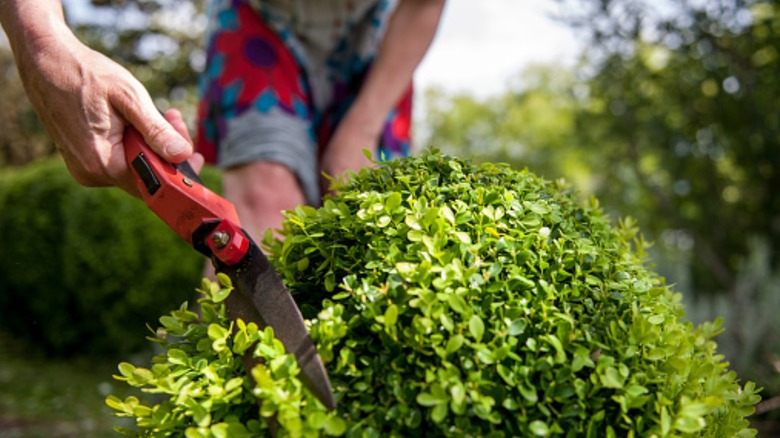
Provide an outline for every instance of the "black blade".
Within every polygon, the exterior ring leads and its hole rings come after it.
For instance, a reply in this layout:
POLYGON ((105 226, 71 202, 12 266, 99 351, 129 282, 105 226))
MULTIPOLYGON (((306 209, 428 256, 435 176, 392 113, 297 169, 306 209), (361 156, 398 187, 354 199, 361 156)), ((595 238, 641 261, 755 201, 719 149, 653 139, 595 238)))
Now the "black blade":
POLYGON ((198 175, 187 161, 174 165, 179 172, 193 181, 201 185, 204 185, 203 182, 198 175))
POLYGON ((217 261, 217 271, 225 273, 233 282, 234 292, 230 294, 226 303, 231 319, 241 318, 246 322, 255 322, 261 328, 268 326, 272 327, 276 336, 284 345, 288 353, 294 354, 301 370, 300 381, 329 409, 335 409, 336 403, 327 373, 306 328, 303 318, 294 300, 267 258, 253 241, 246 255, 237 265, 227 266, 217 261))

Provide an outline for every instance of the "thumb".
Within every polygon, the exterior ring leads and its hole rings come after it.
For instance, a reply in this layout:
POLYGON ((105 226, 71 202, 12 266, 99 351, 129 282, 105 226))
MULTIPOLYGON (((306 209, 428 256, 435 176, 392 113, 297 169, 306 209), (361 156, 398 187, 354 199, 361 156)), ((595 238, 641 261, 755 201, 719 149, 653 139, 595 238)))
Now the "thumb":
MULTIPOLYGON (((164 117, 174 128, 179 133, 190 143, 193 143, 187 129, 187 125, 183 119, 182 114, 176 109, 170 109, 164 113, 164 117)), ((192 154, 187 161, 195 172, 198 175, 206 162, 202 154, 195 152, 197 153, 192 154)))
POLYGON ((135 102, 114 102, 118 110, 122 113, 129 124, 133 125, 142 136, 150 148, 166 161, 174 163, 179 163, 187 160, 193 153, 193 145, 191 141, 180 133, 164 117, 156 108, 147 92, 144 88, 143 91, 135 102))

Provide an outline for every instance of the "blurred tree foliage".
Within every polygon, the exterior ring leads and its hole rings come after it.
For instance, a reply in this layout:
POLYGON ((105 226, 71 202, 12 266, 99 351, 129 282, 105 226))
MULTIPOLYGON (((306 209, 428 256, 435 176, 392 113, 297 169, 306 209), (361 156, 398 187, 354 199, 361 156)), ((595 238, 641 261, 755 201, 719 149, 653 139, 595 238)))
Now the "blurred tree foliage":
POLYGON ((431 133, 428 143, 443 147, 459 145, 461 152, 513 162, 533 169, 550 177, 565 176, 598 196, 614 210, 640 218, 644 230, 692 256, 691 289, 702 294, 732 291, 737 283, 737 272, 749 257, 751 236, 769 242, 772 264, 778 264, 780 238, 780 140, 780 103, 778 49, 780 45, 780 18, 777 1, 684 1, 662 7, 657 3, 620 0, 560 0, 569 15, 563 17, 579 28, 590 40, 582 65, 575 73, 563 68, 545 67, 526 72, 519 87, 505 95, 480 102, 467 96, 448 97, 429 92, 431 133))
MULTIPOLYGON (((198 76, 206 62, 203 36, 206 29, 205 0, 90 0, 89 14, 68 14, 70 25, 87 45, 107 55, 127 68, 145 85, 161 111, 173 107, 180 109, 191 127, 195 116, 198 76)), ((65 0, 66 14, 69 10, 75 11, 75 0, 65 0)))
POLYGON ((662 7, 659 3, 612 0, 593 0, 576 4, 590 6, 568 17, 590 36, 594 49, 590 54, 594 71, 588 82, 588 107, 577 117, 584 143, 598 146, 614 171, 602 173, 601 195, 617 204, 623 211, 644 217, 645 228, 657 234, 674 229, 682 246, 691 246, 693 259, 693 289, 700 293, 732 291, 737 283, 737 272, 748 258, 750 238, 756 236, 770 243, 772 264, 777 264, 780 244, 780 197, 776 195, 780 182, 780 66, 777 49, 780 45, 780 3, 775 0, 746 1, 742 0, 684 1, 662 7), (632 194, 624 188, 635 187, 632 194))
MULTIPOLYGON (((205 62, 205 53, 202 40, 206 25, 203 0, 64 0, 63 4, 69 24, 76 34, 89 46, 107 55, 127 68, 145 85, 161 110, 173 107, 180 109, 191 127, 194 121, 197 97, 197 77, 205 62)), ((21 166, 42 157, 56 153, 56 148, 37 118, 24 93, 10 50, 4 42, 0 40, 0 93, 8 103, 0 113, 0 166, 21 166)))
POLYGON ((602 173, 599 194, 621 211, 639 217, 645 230, 689 261, 687 273, 691 319, 724 316, 727 328, 723 341, 733 364, 747 378, 757 378, 776 402, 780 386, 780 323, 776 317, 779 303, 774 285, 780 273, 780 127, 780 13, 779 0, 723 0, 662 2, 615 0, 560 1, 571 14, 565 17, 583 31, 593 47, 587 54, 593 70, 582 77, 588 87, 588 106, 577 116, 581 141, 604 152, 593 164, 613 169, 602 173))
POLYGON ((549 66, 527 70, 507 94, 480 100, 467 96, 447 96, 432 90, 428 95, 430 135, 426 142, 448 151, 529 168, 549 178, 565 177, 586 193, 595 194, 611 212, 636 217, 648 238, 658 243, 654 259, 691 303, 691 319, 725 317, 727 329, 724 341, 741 370, 776 392, 780 386, 778 380, 780 324, 775 316, 779 305, 770 290, 780 271, 780 80, 780 0, 641 1, 637 0, 559 0, 563 20, 578 29, 586 48, 577 68, 549 66))
MULTIPOLYGON (((0 166, 16 166, 25 164, 39 157, 50 155, 56 152, 56 148, 45 132, 27 98, 21 83, 12 54, 9 48, 0 41, 0 94, 3 98, 3 108, 0 112, 0 166)), ((4 36, 0 34, 0 39, 4 36)))

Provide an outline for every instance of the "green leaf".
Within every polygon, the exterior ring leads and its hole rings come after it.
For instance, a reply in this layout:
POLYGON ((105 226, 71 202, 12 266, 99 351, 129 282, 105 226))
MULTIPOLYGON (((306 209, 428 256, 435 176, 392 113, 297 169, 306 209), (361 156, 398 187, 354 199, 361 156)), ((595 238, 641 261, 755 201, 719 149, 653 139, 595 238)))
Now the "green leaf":
POLYGON ((465 339, 462 335, 456 334, 451 337, 448 341, 445 348, 447 354, 451 354, 459 350, 463 344, 465 339))
POLYGON ((471 316, 469 320, 469 330, 471 334, 477 342, 480 342, 483 336, 485 328, 482 319, 476 314, 471 316))
POLYGON ((124 411, 124 404, 121 399, 113 395, 109 395, 105 400, 106 405, 115 410, 124 411))
POLYGON ((210 339, 215 340, 221 340, 226 338, 229 334, 228 330, 220 325, 215 323, 213 323, 208 326, 208 335, 210 339))
POLYGON ((412 215, 407 215, 405 218, 404 222, 410 229, 415 230, 422 230, 422 228, 417 218, 412 215))
POLYGON ((545 336, 544 338, 554 349, 556 353, 555 360, 556 363, 562 363, 566 362, 566 354, 562 344, 558 338, 554 335, 550 334, 545 336))
POLYGON ((394 305, 390 305, 386 310, 384 314, 384 323, 386 327, 394 326, 397 322, 399 313, 398 306, 394 305))
POLYGON ((458 240, 462 243, 467 244, 471 244, 472 242, 471 238, 468 233, 462 232, 455 232, 455 235, 458 240))
POLYGON ((416 400, 418 404, 429 407, 438 405, 447 402, 448 400, 447 398, 440 395, 435 395, 432 393, 426 392, 422 392, 417 395, 416 400))
POLYGON ((328 414, 324 412, 320 411, 314 411, 306 417, 306 422, 310 428, 317 430, 325 428, 325 424, 328 420, 328 414))
POLYGON ((407 233, 407 237, 409 241, 415 242, 419 242, 423 240, 424 237, 426 237, 426 233, 420 230, 412 229, 407 233))
POLYGON ((202 428, 188 427, 185 431, 185 438, 210 438, 210 433, 208 429, 202 428))
POLYGON ((127 362, 122 362, 118 364, 118 369, 121 375, 125 377, 129 377, 132 376, 134 369, 135 371, 135 366, 127 362))
POLYGON ((549 429, 547 424, 539 420, 535 420, 529 424, 529 428, 531 432, 534 436, 544 437, 549 435, 549 429))
POLYGON ((440 212, 441 216, 451 224, 455 224, 455 216, 453 212, 449 207, 445 205, 440 208, 440 212))
POLYGON ((639 385, 629 385, 625 390, 626 394, 630 396, 631 397, 638 397, 644 394, 648 393, 648 389, 646 387, 639 385))
POLYGON ((446 403, 436 405, 431 412, 431 419, 436 423, 441 423, 446 417, 448 413, 448 407, 446 403))
POLYGON ((450 393, 453 403, 459 404, 463 403, 466 399, 466 390, 462 384, 453 384, 450 389, 450 393))
POLYGON ((603 386, 609 388, 613 388, 618 389, 623 387, 624 378, 620 375, 617 368, 609 366, 605 369, 603 373, 598 376, 603 386))
POLYGON ((326 291, 329 292, 335 291, 336 283, 335 275, 333 271, 328 271, 325 276, 324 281, 324 286, 326 291))
POLYGON ((702 417, 692 416, 683 416, 676 419, 674 423, 674 428, 679 431, 684 433, 688 433, 692 434, 698 432, 703 429, 706 425, 706 421, 702 417))
POLYGON ((527 325, 524 319, 515 319, 509 324, 508 331, 508 336, 518 336, 524 333, 527 325))
POLYGON ((524 383, 517 386, 518 389, 522 396, 529 404, 533 404, 537 403, 538 399, 538 395, 536 390, 532 386, 527 384, 528 383, 524 383))
POLYGON ((448 294, 447 297, 447 301, 450 308, 454 311, 462 315, 466 314, 468 311, 468 305, 464 299, 464 298, 459 295, 455 294, 448 294))
POLYGON ((653 315, 647 318, 648 322, 649 322, 654 325, 658 325, 663 324, 665 320, 665 316, 663 315, 653 315))
POLYGON ((335 415, 330 415, 324 425, 324 429, 327 434, 333 436, 339 436, 343 435, 346 431, 348 426, 345 420, 335 415))
POLYGON ((385 209, 391 212, 401 205, 402 197, 401 193, 397 192, 391 192, 388 196, 385 202, 385 209))
POLYGON ((189 358, 186 353, 182 350, 174 348, 168 351, 168 362, 179 365, 187 365, 188 360, 189 358))
POLYGON ((150 370, 143 368, 138 367, 134 369, 130 378, 138 385, 146 384, 154 379, 154 375, 150 370))

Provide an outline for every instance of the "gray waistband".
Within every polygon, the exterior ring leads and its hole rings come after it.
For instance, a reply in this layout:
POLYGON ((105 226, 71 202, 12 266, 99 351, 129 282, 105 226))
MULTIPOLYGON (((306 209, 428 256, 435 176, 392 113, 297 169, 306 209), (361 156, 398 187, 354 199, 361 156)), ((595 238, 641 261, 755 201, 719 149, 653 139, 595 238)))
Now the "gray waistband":
POLYGON ((275 108, 267 113, 260 113, 251 109, 237 117, 228 121, 227 137, 222 140, 219 161, 220 166, 226 168, 258 161, 268 161, 285 165, 296 175, 308 202, 314 206, 319 206, 321 193, 320 189, 316 147, 305 121, 275 108))

